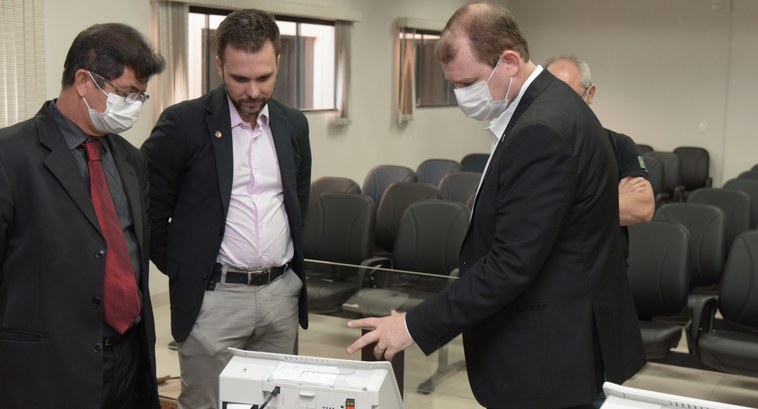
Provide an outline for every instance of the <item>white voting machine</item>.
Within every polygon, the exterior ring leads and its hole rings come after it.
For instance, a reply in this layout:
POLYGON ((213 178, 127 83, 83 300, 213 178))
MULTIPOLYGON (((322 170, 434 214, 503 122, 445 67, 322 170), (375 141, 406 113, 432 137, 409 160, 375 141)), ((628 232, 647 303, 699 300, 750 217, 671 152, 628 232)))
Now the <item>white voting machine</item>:
POLYGON ((235 354, 219 376, 220 409, 402 409, 403 405, 396 379, 390 363, 385 361, 369 362, 229 349, 235 354))
POLYGON ((746 407, 704 400, 664 393, 622 386, 608 382, 604 382, 603 389, 606 395, 606 399, 600 409, 677 409, 681 408, 694 409, 751 409, 746 407))

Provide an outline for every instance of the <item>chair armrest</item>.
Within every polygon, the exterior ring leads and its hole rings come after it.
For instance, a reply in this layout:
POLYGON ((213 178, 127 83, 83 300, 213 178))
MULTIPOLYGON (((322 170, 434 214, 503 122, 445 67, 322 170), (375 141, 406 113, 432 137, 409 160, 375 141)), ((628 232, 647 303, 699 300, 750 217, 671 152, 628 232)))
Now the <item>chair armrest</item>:
POLYGON ((698 346, 699 339, 701 335, 712 330, 713 324, 718 302, 718 296, 714 295, 698 294, 690 294, 688 301, 688 307, 691 313, 691 321, 685 326, 688 345, 690 354, 699 355, 698 346))
POLYGON ((357 281, 359 288, 368 286, 373 288, 386 286, 388 279, 385 275, 382 285, 378 285, 376 274, 377 270, 376 267, 392 268, 393 263, 391 257, 373 257, 363 260, 360 264, 361 268, 358 269, 357 281))

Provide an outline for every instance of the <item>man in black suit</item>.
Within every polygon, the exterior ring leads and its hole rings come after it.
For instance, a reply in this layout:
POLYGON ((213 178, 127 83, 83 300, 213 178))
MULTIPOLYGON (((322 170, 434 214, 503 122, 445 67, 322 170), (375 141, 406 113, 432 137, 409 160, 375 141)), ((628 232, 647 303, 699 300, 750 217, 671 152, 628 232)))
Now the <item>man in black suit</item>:
POLYGON ((460 276, 441 293, 405 313, 393 313, 388 317, 349 321, 349 327, 373 329, 348 347, 349 354, 376 341, 373 355, 389 359, 415 342, 428 355, 462 333, 468 374, 475 398, 487 408, 551 408, 590 407, 605 379, 621 384, 646 363, 631 293, 624 272, 623 252, 618 231, 619 212, 613 154, 602 127, 589 108, 567 85, 529 60, 529 48, 512 15, 505 8, 487 3, 474 3, 462 7, 449 19, 436 48, 446 78, 455 88, 459 106, 469 117, 491 121, 488 131, 493 141, 493 150, 474 204, 470 227, 460 252, 460 276))
POLYGON ((239 10, 228 15, 217 29, 217 70, 224 84, 200 98, 171 106, 164 111, 142 149, 150 168, 152 241, 150 258, 169 277, 172 335, 178 343, 182 382, 179 404, 181 408, 216 408, 218 403, 218 376, 231 358, 228 347, 282 353, 294 353, 299 324, 307 329, 307 307, 302 246, 302 222, 308 201, 311 164, 308 122, 303 114, 272 99, 279 66, 280 34, 273 17, 257 10, 239 10))
POLYGON ((0 131, 0 406, 4 408, 159 408, 155 373, 155 335, 148 283, 148 191, 147 168, 139 151, 119 135, 137 121, 149 78, 163 70, 164 61, 135 29, 122 24, 97 24, 81 32, 72 43, 66 58, 59 98, 46 102, 34 117, 0 131), (113 273, 124 273, 118 278, 124 299, 112 293, 113 273))

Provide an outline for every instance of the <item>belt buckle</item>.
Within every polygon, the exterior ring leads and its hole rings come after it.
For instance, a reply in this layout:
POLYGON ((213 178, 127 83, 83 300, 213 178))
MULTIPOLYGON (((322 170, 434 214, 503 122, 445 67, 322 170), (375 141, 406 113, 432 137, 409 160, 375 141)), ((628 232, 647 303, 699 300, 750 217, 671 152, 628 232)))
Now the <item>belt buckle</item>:
POLYGON ((253 280, 255 276, 263 275, 265 273, 267 276, 267 283, 270 282, 271 272, 272 268, 270 268, 263 271, 257 272, 249 272, 248 275, 247 286, 251 286, 254 285, 253 280))

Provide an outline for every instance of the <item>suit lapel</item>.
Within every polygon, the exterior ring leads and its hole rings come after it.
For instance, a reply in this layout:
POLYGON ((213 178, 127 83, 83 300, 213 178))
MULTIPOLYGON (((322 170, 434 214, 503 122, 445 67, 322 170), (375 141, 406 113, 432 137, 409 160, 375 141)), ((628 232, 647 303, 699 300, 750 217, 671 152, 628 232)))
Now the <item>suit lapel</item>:
POLYGON ((38 131, 38 137, 41 144, 51 151, 43 163, 63 187, 73 201, 93 226, 99 230, 99 224, 91 200, 89 192, 80 172, 76 165, 75 160, 59 129, 52 118, 45 113, 41 111, 35 120, 38 131))
POLYGON ((228 212, 231 195, 233 179, 233 143, 228 102, 224 86, 222 85, 214 90, 210 98, 206 115, 207 132, 213 146, 216 165, 219 188, 223 205, 224 213, 228 212))

